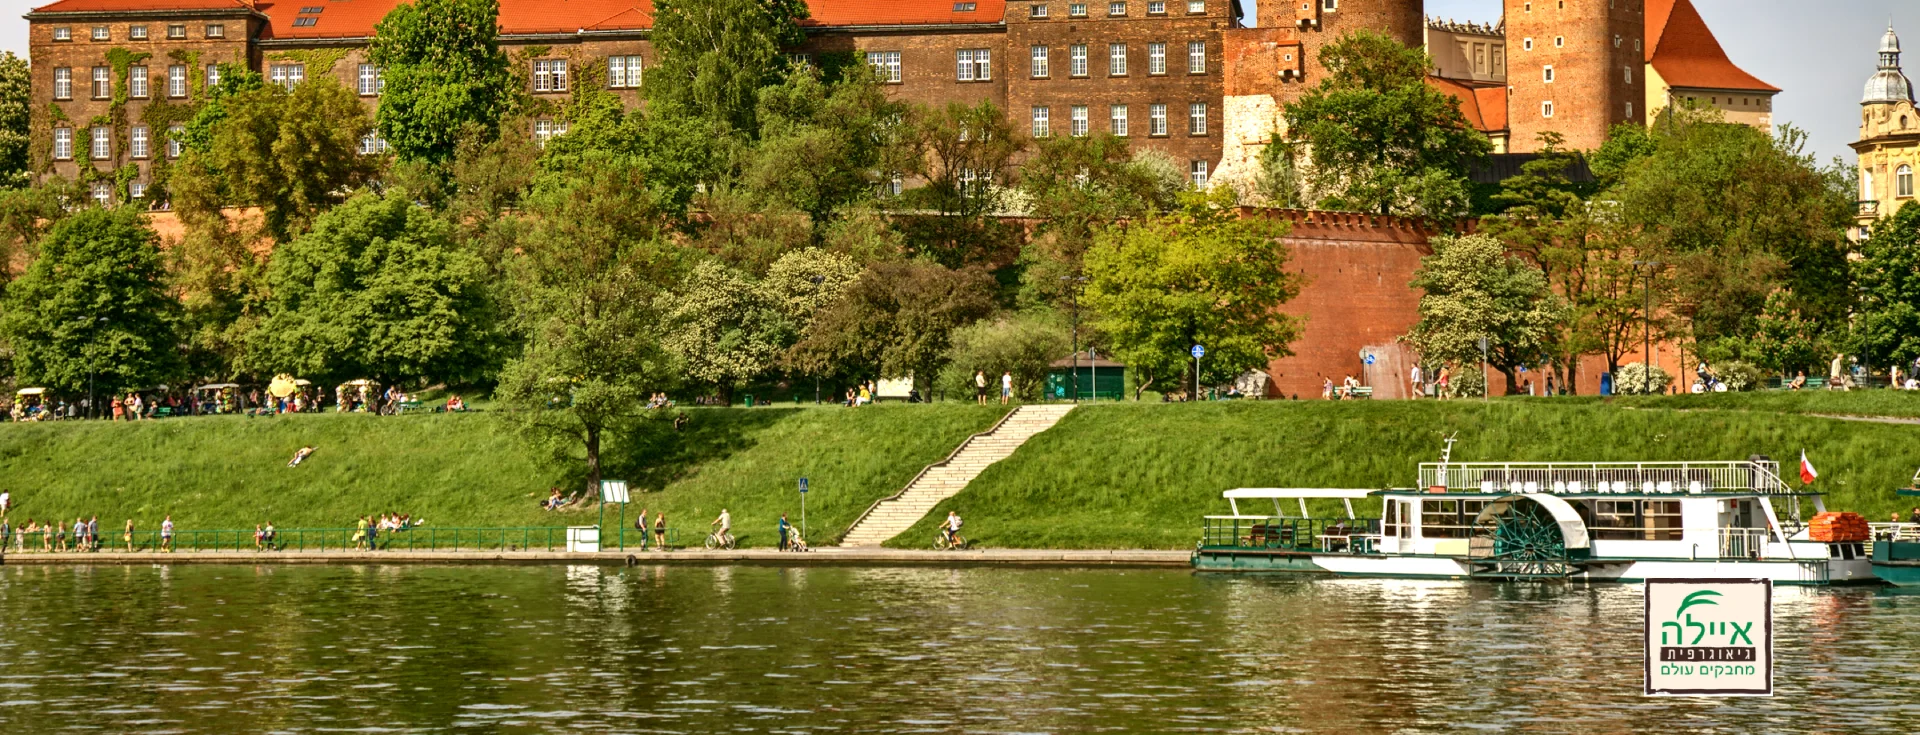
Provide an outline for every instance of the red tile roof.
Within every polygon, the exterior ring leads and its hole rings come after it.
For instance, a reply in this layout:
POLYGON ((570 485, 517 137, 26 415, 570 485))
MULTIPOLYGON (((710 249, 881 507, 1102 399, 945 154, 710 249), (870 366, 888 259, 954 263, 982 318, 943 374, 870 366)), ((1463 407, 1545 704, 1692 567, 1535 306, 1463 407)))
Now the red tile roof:
POLYGON ((802 26, 814 27, 996 23, 1003 19, 1006 0, 859 0, 809 0, 811 18, 801 21, 802 26), (970 5, 974 10, 956 11, 956 6, 970 5))
MULTIPOLYGON (((59 0, 34 12, 110 11, 255 8, 269 18, 263 39, 330 38, 358 38, 372 36, 375 25, 393 8, 406 0, 170 0, 59 0), (320 13, 303 16, 298 11, 308 7, 323 8, 320 13), (295 25, 297 18, 314 18, 312 25, 295 25)), ((824 27, 996 23, 1002 20, 1007 0, 811 0, 811 17, 800 22, 805 27, 824 27), (954 10, 969 5, 971 10, 954 10)), ((650 29, 652 25, 652 0, 501 0, 499 23, 502 33, 509 35, 650 29)))
POLYGON ((1669 87, 1741 90, 1776 92, 1780 90, 1750 74, 1732 63, 1690 0, 1649 0, 1647 5, 1646 58, 1669 87))
POLYGON ((1427 81, 1430 86, 1454 96, 1460 103, 1461 111, 1471 126, 1485 133, 1505 131, 1508 127, 1507 100, 1507 90, 1504 85, 1471 83, 1429 75, 1427 81))
POLYGON ((32 9, 35 13, 91 12, 137 10, 167 11, 178 10, 226 10, 247 8, 250 4, 242 0, 58 0, 60 1, 32 9))

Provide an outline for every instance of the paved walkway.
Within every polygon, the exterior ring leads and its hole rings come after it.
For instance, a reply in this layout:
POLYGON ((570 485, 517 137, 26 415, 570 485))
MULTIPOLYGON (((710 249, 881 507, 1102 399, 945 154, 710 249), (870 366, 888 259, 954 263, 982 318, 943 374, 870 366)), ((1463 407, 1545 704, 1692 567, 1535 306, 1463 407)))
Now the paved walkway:
POLYGON ((817 549, 803 554, 761 549, 725 551, 688 550, 579 553, 536 551, 308 551, 254 552, 250 551, 47 553, 9 553, 0 558, 0 563, 14 565, 145 564, 162 563, 291 564, 314 563, 354 564, 375 563, 574 563, 625 564, 630 555, 636 564, 774 564, 781 565, 964 566, 987 565, 1188 567, 1190 552, 1154 550, 1043 550, 1003 549, 947 551, 839 547, 817 549))

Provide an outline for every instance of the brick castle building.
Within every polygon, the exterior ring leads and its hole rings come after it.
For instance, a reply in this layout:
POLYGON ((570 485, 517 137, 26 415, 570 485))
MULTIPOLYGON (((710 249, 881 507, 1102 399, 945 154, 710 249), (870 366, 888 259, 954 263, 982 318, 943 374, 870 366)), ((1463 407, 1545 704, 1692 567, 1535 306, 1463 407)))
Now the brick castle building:
MULTIPOLYGON (((1282 127, 1278 111, 1321 78, 1319 50, 1347 32, 1367 28, 1430 51, 1437 60, 1429 83, 1459 98, 1470 122, 1493 138, 1500 152, 1530 152, 1540 131, 1558 131, 1570 148, 1597 147, 1612 124, 1641 121, 1676 98, 1701 98, 1763 126, 1774 90, 1729 62, 1688 0, 1504 0, 1504 23, 1486 27, 1428 21, 1420 0, 812 0, 795 58, 848 53, 873 65, 894 98, 928 104, 993 102, 1032 137, 1110 133, 1181 160, 1195 185, 1251 178, 1259 152, 1282 127)), ((100 202, 144 198, 155 165, 181 153, 174 136, 226 64, 243 64, 279 85, 329 77, 357 92, 370 110, 378 104, 383 80, 366 55, 377 22, 402 0, 58 0, 28 12, 32 69, 32 152, 36 171, 86 181, 100 202)), ((1407 286, 1431 233, 1414 224, 1363 215, 1296 213, 1295 263, 1313 279, 1295 307, 1310 317, 1295 357, 1273 363, 1277 391, 1312 395, 1322 375, 1359 371, 1363 351, 1391 343, 1413 320, 1419 295, 1407 286)), ((587 78, 638 107, 640 82, 653 63, 651 0, 500 0, 500 45, 536 98, 565 99, 587 78)), ((529 132, 539 141, 567 132, 564 119, 534 119, 529 132)), ((378 153, 385 144, 369 136, 362 152, 378 153)))

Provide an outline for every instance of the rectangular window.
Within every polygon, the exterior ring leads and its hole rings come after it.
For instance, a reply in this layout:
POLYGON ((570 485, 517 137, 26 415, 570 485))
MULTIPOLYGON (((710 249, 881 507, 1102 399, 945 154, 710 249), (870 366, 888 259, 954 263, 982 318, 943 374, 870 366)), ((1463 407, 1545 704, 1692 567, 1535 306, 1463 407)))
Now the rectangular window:
POLYGON ((357 91, 360 96, 374 96, 379 94, 383 85, 379 68, 371 64, 359 64, 357 71, 357 91))
POLYGON ((130 198, 135 199, 140 199, 144 198, 147 186, 145 182, 137 181, 131 181, 129 185, 130 198))
POLYGON ((219 64, 206 64, 205 71, 205 83, 206 87, 211 88, 217 86, 221 80, 219 64))
POLYGON ((1322 6, 1324 11, 1337 11, 1338 7, 1338 0, 1323 0, 1323 4, 1322 6))
POLYGON ((1127 6, 1125 2, 1110 2, 1108 11, 1109 17, 1124 17, 1127 13, 1127 6))
POLYGON ((540 147, 544 148, 551 138, 563 135, 568 131, 568 124, 564 121, 540 120, 535 122, 535 140, 540 147))
POLYGON ((987 81, 991 79, 990 49, 957 50, 957 74, 956 79, 960 81, 987 81))
POLYGON ((168 97, 183 98, 187 96, 187 71, 185 65, 169 65, 168 70, 168 97))
POLYGON ((1914 190, 1913 171, 1911 166, 1903 164, 1895 170, 1895 197, 1914 197, 1914 190))
POLYGON ((53 40, 57 42, 67 42, 72 40, 72 29, 69 27, 56 27, 53 31, 53 40))
POLYGON ((111 205, 113 189, 111 182, 103 180, 94 182, 91 186, 92 198, 96 204, 103 206, 111 205))
POLYGON ((224 24, 209 24, 205 26, 205 37, 211 39, 224 38, 224 24))
POLYGON ((1128 137, 1128 105, 1111 105, 1110 110, 1110 126, 1112 134, 1118 137, 1128 137))
POLYGON ((1030 18, 1039 19, 1048 17, 1048 5, 1044 4, 1035 4, 1030 7, 1030 18))
POLYGON ((567 61, 563 59, 550 59, 546 60, 534 60, 533 65, 533 84, 535 92, 548 93, 563 92, 567 91, 567 61))
POLYGON ((1109 44, 1109 72, 1111 76, 1125 76, 1127 72, 1127 46, 1122 43, 1109 44))
POLYGON ((134 25, 129 27, 129 38, 133 40, 144 40, 148 38, 148 27, 144 25, 134 25))
POLYGON ((111 140, 112 128, 105 126, 96 126, 91 129, 91 136, 90 157, 94 160, 109 160, 111 156, 111 140))
POLYGON ((1552 65, 1544 65, 1542 74, 1544 83, 1552 83, 1554 80, 1554 69, 1552 65))
POLYGON ((56 127, 53 131, 53 157, 57 160, 70 160, 72 156, 72 138, 73 130, 69 127, 56 127))
POLYGON ((867 52, 867 60, 869 64, 879 71, 882 81, 888 83, 902 83, 901 52, 897 51, 883 51, 881 52, 867 52))
POLYGON ((169 24, 167 27, 167 39, 186 39, 186 26, 183 24, 169 24))
POLYGON ((1087 5, 1084 3, 1069 3, 1069 16, 1078 18, 1087 16, 1087 5))
POLYGON ((1208 187, 1208 162, 1204 160, 1196 160, 1191 162, 1190 167, 1190 176, 1192 183, 1195 188, 1204 189, 1208 187))
POLYGON ((317 26, 318 17, 310 16, 299 16, 294 19, 293 27, 313 27, 317 26))
POLYGON ((1166 15, 1166 4, 1164 0, 1151 0, 1147 4, 1147 11, 1148 15, 1166 15))
POLYGON ((386 141, 376 133, 369 133, 360 140, 359 152, 363 155, 376 155, 385 153, 389 150, 386 141))
POLYGON ((275 64, 270 67, 270 81, 290 90, 304 80, 304 63, 294 63, 292 64, 275 64))
POLYGON ((110 31, 108 26, 93 26, 91 33, 91 37, 93 41, 106 41, 110 40, 110 31))
POLYGON ((976 11, 977 3, 973 2, 957 2, 953 4, 953 12, 971 12, 976 11))
MULTIPOLYGON (((640 88, 643 76, 643 61, 640 55, 609 57, 609 86, 613 88, 640 88)), ((796 54, 797 59, 790 58, 790 63, 798 67, 804 67, 811 63, 805 54, 796 54)))
POLYGON ((1050 49, 1046 46, 1032 46, 1031 51, 1030 76, 1034 78, 1047 78, 1050 74, 1049 57, 1050 49))
POLYGON ((1205 4, 1204 0, 1188 0, 1187 5, 1187 13, 1191 15, 1205 14, 1205 4))
POLYGON ((1153 75, 1166 75, 1166 42, 1149 42, 1148 47, 1148 59, 1149 63, 1148 74, 1153 75))
POLYGON ((136 159, 144 159, 149 157, 149 148, 148 127, 142 123, 131 127, 130 132, 130 155, 136 159))
POLYGON ((54 99, 63 100, 71 99, 72 93, 72 83, 71 68, 65 67, 55 67, 54 72, 54 99))
POLYGON ((1150 104, 1149 136, 1167 136, 1167 109, 1165 104, 1161 103, 1150 104))
POLYGON ((1088 132, 1088 107, 1084 105, 1073 105, 1071 109, 1070 132, 1073 137, 1085 137, 1088 132))
POLYGON ((1190 41, 1188 45, 1188 73, 1193 74, 1204 74, 1206 70, 1206 45, 1204 41, 1190 41))
POLYGON ((1046 106, 1035 106, 1031 108, 1032 134, 1033 138, 1045 138, 1050 137, 1050 109, 1046 106))
POLYGON ((1623 66, 1623 71, 1624 83, 1630 85, 1633 83, 1633 75, 1631 66, 1623 66))
POLYGON ((1070 75, 1074 77, 1086 77, 1088 73, 1088 48, 1086 44, 1072 44, 1070 48, 1070 75))
POLYGON ((147 66, 131 66, 128 71, 129 91, 130 97, 138 99, 146 99, 149 95, 149 71, 147 66))
POLYGON ((104 66, 92 67, 91 91, 93 99, 108 99, 111 95, 111 68, 104 66))
POLYGON ((1634 108, 1632 102, 1625 102, 1625 117, 1629 119, 1633 117, 1634 108))
POLYGON ((1189 125, 1191 135, 1205 135, 1207 131, 1207 102, 1195 102, 1190 104, 1189 125))
POLYGON ((183 145, 184 125, 170 125, 167 132, 167 146, 169 158, 178 158, 183 154, 183 145))
POLYGON ((1541 107, 1541 113, 1542 117, 1550 118, 1553 117, 1553 103, 1550 101, 1543 101, 1541 107))

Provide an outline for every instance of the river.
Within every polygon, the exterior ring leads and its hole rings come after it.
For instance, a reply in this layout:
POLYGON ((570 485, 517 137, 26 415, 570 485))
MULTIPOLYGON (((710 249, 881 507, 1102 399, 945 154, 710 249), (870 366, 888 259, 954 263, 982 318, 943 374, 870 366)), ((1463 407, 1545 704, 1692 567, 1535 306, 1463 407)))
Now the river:
POLYGON ((1641 697, 1640 588, 1284 578, 1195 574, 1181 570, 642 566, 0 566, 0 733, 548 732, 965 733, 1445 731, 1912 731, 1912 703, 1920 698, 1920 598, 1865 589, 1779 590, 1776 603, 1777 697, 1706 700, 1641 697))

